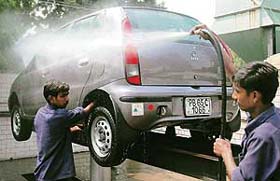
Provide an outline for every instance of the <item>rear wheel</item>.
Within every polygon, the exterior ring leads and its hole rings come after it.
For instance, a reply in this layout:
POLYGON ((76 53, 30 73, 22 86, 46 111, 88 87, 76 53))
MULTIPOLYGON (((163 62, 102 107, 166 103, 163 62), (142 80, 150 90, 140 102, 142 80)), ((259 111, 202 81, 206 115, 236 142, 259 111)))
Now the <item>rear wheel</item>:
POLYGON ((120 137, 121 132, 119 131, 118 126, 113 118, 112 114, 104 107, 97 107, 89 117, 89 133, 88 131, 89 139, 89 148, 92 155, 97 163, 102 166, 114 166, 119 164, 125 160, 125 150, 126 146, 121 140, 121 135, 120 137))
POLYGON ((18 105, 15 105, 12 110, 11 121, 11 127, 12 133, 14 137, 17 141, 25 141, 29 139, 31 135, 32 131, 32 126, 29 121, 23 118, 21 109, 20 108, 18 105))

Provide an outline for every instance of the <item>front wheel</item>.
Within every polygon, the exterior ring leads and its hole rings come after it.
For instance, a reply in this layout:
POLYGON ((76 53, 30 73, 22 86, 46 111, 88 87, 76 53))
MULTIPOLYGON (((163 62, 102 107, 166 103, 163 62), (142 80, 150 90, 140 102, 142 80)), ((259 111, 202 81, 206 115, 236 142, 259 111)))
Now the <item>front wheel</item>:
POLYGON ((12 133, 14 137, 17 141, 25 141, 29 139, 31 135, 32 131, 32 127, 29 121, 24 119, 22 115, 22 113, 20 107, 17 105, 15 105, 12 110, 11 121, 11 127, 12 133))
POLYGON ((104 107, 96 107, 89 117, 89 130, 88 134, 89 138, 89 147, 91 154, 97 163, 102 166, 114 166, 119 164, 125 160, 125 154, 124 156, 125 149, 125 145, 121 142, 120 131, 117 131, 118 126, 113 118, 113 117, 109 110, 104 107))

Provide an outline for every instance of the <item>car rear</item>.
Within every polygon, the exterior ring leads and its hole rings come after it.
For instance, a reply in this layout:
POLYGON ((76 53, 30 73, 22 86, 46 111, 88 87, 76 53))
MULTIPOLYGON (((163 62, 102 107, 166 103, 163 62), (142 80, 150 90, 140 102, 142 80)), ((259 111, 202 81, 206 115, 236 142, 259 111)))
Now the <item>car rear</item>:
MULTIPOLYGON (((158 127, 167 126, 172 129, 176 125, 196 131, 199 127, 204 133, 198 132, 198 138, 205 133, 212 137, 219 134, 222 102, 221 83, 222 78, 215 51, 211 43, 196 36, 189 36, 188 31, 200 22, 190 17, 160 9, 126 7, 122 8, 106 9, 106 18, 116 20, 117 26, 108 30, 114 32, 105 47, 100 52, 101 62, 105 64, 100 77, 92 76, 85 90, 94 90, 86 97, 94 100, 96 107, 86 123, 88 127, 89 147, 92 155, 98 164, 105 166, 112 166, 121 163, 126 157, 131 144, 136 141, 142 131, 151 130, 158 127), (114 41, 114 37, 121 41, 115 47, 108 48, 114 41)), ((227 110, 228 122, 238 122, 238 107, 230 98, 231 88, 227 87, 228 95, 227 110)), ((93 74, 100 69, 93 67, 93 74)), ((191 132, 192 137, 195 137, 195 132, 191 132)), ((233 132, 232 128, 229 135, 233 132)))
MULTIPOLYGON (((123 55, 126 81, 120 80, 107 86, 115 99, 127 123, 133 128, 144 130, 150 129, 161 126, 183 124, 187 122, 196 122, 208 120, 217 119, 221 117, 221 85, 222 77, 215 50, 211 43, 202 39, 195 35, 189 35, 188 33, 192 27, 201 23, 195 19, 181 14, 158 9, 138 8, 124 8, 123 11, 125 15, 122 22, 123 38, 124 36, 123 55)), ((231 88, 228 86, 228 93, 227 114, 229 122, 235 120, 238 116, 238 107, 231 98, 231 88)))

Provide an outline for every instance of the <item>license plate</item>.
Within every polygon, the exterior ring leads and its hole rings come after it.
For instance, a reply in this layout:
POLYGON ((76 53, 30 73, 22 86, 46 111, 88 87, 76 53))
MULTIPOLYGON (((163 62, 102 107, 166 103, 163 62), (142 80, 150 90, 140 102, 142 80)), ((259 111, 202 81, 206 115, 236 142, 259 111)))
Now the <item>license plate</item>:
POLYGON ((209 97, 189 97, 185 98, 185 110, 186 116, 195 116, 210 115, 212 111, 211 102, 211 98, 209 97))

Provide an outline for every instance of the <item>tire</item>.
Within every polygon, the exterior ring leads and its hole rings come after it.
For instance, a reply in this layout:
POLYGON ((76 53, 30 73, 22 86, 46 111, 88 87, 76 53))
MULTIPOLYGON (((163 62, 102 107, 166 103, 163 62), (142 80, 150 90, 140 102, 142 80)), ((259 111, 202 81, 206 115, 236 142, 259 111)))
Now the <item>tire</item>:
POLYGON ((121 141, 121 135, 119 134, 124 134, 124 132, 119 130, 119 126, 115 121, 111 113, 104 107, 98 107, 94 109, 93 113, 90 114, 89 119, 88 135, 89 139, 89 148, 92 156, 98 164, 105 167, 109 167, 121 164, 125 159, 125 152, 126 144, 121 141))
POLYGON ((21 109, 20 108, 18 105, 15 105, 12 110, 11 121, 11 127, 12 133, 14 137, 17 141, 25 141, 29 139, 31 135, 32 131, 32 126, 29 121, 23 118, 21 109))

